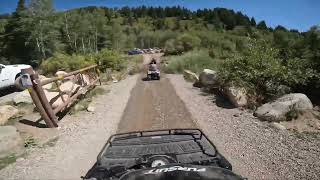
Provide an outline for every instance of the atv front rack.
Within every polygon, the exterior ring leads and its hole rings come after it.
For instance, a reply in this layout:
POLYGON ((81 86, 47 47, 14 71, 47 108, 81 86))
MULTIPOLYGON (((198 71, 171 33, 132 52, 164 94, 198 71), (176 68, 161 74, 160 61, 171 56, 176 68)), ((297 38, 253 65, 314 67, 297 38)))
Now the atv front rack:
POLYGON ((223 165, 226 168, 231 169, 231 165, 220 155, 213 144, 200 129, 168 129, 164 130, 143 131, 116 134, 111 136, 97 157, 97 164, 104 164, 109 166, 119 164, 128 167, 132 166, 139 158, 155 155, 169 155, 176 159, 178 163, 190 163, 203 164, 204 162, 217 161, 217 158, 227 162, 223 165))
MULTIPOLYGON (((104 146, 102 150, 99 154, 97 158, 98 159, 100 159, 102 155, 109 145, 109 147, 113 147, 113 142, 116 141, 129 139, 141 137, 155 137, 163 135, 190 135, 193 137, 194 141, 200 140, 204 137, 215 149, 215 147, 212 142, 208 139, 202 131, 198 129, 166 129, 162 130, 158 130, 142 131, 137 131, 125 133, 120 133, 110 136, 107 142, 104 146)), ((137 144, 141 144, 140 145, 148 143, 149 142, 137 142, 137 144)))
POLYGON ((160 161, 165 164, 172 164, 177 163, 181 164, 198 165, 223 168, 225 169, 232 170, 232 166, 217 150, 213 144, 201 130, 197 129, 169 129, 165 130, 144 131, 116 134, 111 136, 97 157, 97 161, 85 177, 90 177, 94 174, 98 173, 99 174, 111 173, 110 177, 117 177, 119 172, 124 173, 133 170, 148 168, 153 167, 152 164, 160 161))
POLYGON ((202 131, 198 129, 164 129, 166 130, 161 130, 143 131, 139 131, 126 133, 122 133, 116 134, 111 136, 108 141, 110 144, 111 147, 114 140, 118 140, 129 139, 135 137, 147 137, 165 135, 193 135, 191 136, 195 139, 193 140, 201 140, 201 139, 204 135, 202 131))

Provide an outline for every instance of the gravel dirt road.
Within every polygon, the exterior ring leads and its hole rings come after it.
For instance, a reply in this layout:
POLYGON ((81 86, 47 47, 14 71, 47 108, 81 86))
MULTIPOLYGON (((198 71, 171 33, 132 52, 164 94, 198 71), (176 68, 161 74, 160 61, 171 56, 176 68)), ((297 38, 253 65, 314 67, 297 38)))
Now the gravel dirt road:
MULTIPOLYGON (((144 80, 146 76, 146 67, 145 67, 143 72, 140 76, 134 89, 132 90, 130 99, 125 110, 121 121, 119 125, 118 132, 125 132, 147 130, 165 129, 172 128, 194 128, 196 127, 190 113, 187 110, 184 104, 177 95, 173 87, 165 75, 161 74, 161 80, 156 80, 148 81, 144 80)), ((159 55, 145 55, 144 58, 144 65, 147 66, 147 65, 151 58, 155 58, 159 63, 159 55)))
POLYGON ((185 104, 190 113, 197 119, 197 123, 217 147, 220 152, 230 161, 233 166, 235 172, 250 179, 282 180, 305 179, 311 180, 320 179, 320 143, 319 136, 305 135, 300 137, 296 134, 287 130, 281 131, 271 127, 266 123, 261 122, 250 113, 235 108, 233 109, 217 106, 215 102, 219 102, 217 98, 213 95, 203 93, 197 88, 192 87, 192 84, 185 81, 181 75, 166 75, 173 85, 178 95, 185 104))

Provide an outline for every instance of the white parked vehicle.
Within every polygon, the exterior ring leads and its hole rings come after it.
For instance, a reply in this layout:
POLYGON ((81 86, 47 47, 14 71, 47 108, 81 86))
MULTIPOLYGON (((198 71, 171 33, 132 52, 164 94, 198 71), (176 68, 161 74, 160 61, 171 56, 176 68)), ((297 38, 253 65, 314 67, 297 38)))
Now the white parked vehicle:
POLYGON ((0 64, 0 89, 2 89, 12 87, 15 85, 15 81, 21 74, 21 70, 24 69, 32 67, 29 65, 6 65, 0 64))

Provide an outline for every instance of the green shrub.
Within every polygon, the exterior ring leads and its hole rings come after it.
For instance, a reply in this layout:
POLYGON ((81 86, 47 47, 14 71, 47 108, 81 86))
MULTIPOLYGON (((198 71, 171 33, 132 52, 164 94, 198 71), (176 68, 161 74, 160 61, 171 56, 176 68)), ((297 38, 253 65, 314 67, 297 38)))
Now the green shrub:
POLYGON ((236 56, 232 58, 228 58, 222 65, 219 72, 224 84, 235 84, 239 86, 244 87, 250 91, 254 94, 262 94, 264 98, 270 93, 276 92, 278 90, 277 88, 285 77, 285 67, 281 65, 281 61, 278 57, 278 50, 271 48, 264 42, 253 40, 249 47, 249 51, 246 55, 242 56, 236 56))
POLYGON ((125 68, 126 64, 124 58, 121 57, 120 54, 115 51, 110 50, 106 49, 102 49, 95 57, 96 61, 99 65, 100 69, 104 72, 107 68, 110 68, 114 70, 119 71, 125 68))
POLYGON ((75 55, 68 55, 60 53, 55 53, 53 56, 42 62, 41 66, 40 67, 44 72, 46 74, 53 74, 57 71, 60 70, 69 71, 73 71, 91 65, 95 63, 94 59, 90 58, 89 56, 75 55))
POLYGON ((100 69, 104 72, 107 68, 111 68, 111 69, 119 71, 125 67, 125 63, 124 58, 121 57, 120 54, 114 51, 103 49, 98 54, 78 55, 69 55, 60 53, 56 53, 51 57, 44 61, 42 63, 40 67, 42 71, 46 74, 53 74, 57 71, 59 70, 63 70, 68 72, 80 69, 89 66, 89 65, 98 64, 100 69))
POLYGON ((175 39, 171 39, 167 41, 166 40, 165 47, 165 54, 168 55, 177 55, 181 53, 181 52, 178 48, 176 44, 175 39))
POLYGON ((127 70, 128 68, 128 73, 129 75, 133 75, 137 73, 141 72, 142 68, 141 66, 143 61, 143 56, 141 55, 136 55, 132 56, 126 57, 128 59, 128 63, 127 63, 128 65, 127 70))
POLYGON ((200 46, 201 40, 196 36, 189 34, 183 34, 179 36, 178 35, 177 42, 178 46, 181 46, 182 47, 184 52, 186 52, 194 49, 195 48, 200 46))
POLYGON ((315 76, 314 71, 307 67, 306 61, 296 59, 284 61, 279 58, 279 52, 277 49, 271 48, 267 42, 263 41, 251 40, 249 46, 249 51, 243 55, 239 56, 239 55, 229 58, 224 62, 219 70, 220 76, 224 84, 234 84, 238 86, 244 87, 250 92, 252 96, 260 97, 261 102, 257 102, 257 104, 290 92, 298 86, 307 85, 310 79, 315 76))
POLYGON ((169 39, 165 44, 165 54, 170 55, 176 55, 180 54, 184 52, 187 52, 199 47, 201 43, 201 41, 199 37, 189 34, 183 34, 174 39, 169 39))
POLYGON ((181 73, 186 69, 193 71, 191 72, 199 73, 204 69, 206 68, 214 70, 218 68, 219 62, 219 61, 210 57, 208 52, 206 51, 202 50, 200 51, 191 51, 184 54, 180 56, 172 56, 168 57, 168 64, 166 68, 165 69, 166 72, 171 73, 181 73))

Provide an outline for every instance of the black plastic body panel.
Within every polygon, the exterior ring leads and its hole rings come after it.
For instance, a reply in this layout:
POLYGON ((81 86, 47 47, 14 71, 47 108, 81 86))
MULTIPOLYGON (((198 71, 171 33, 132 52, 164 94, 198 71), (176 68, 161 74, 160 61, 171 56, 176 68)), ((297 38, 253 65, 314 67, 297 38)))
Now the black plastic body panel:
POLYGON ((166 164, 175 163, 200 165, 211 166, 223 168, 230 170, 232 170, 231 164, 220 154, 210 140, 198 129, 170 129, 172 130, 149 131, 118 134, 111 136, 106 144, 98 155, 96 164, 94 166, 85 177, 89 177, 92 172, 96 169, 104 169, 110 172, 114 168, 126 170, 135 169, 139 169, 143 167, 147 168, 151 166, 153 160, 160 156, 164 156, 166 164), (144 165, 142 166, 136 166, 138 165, 144 165))

